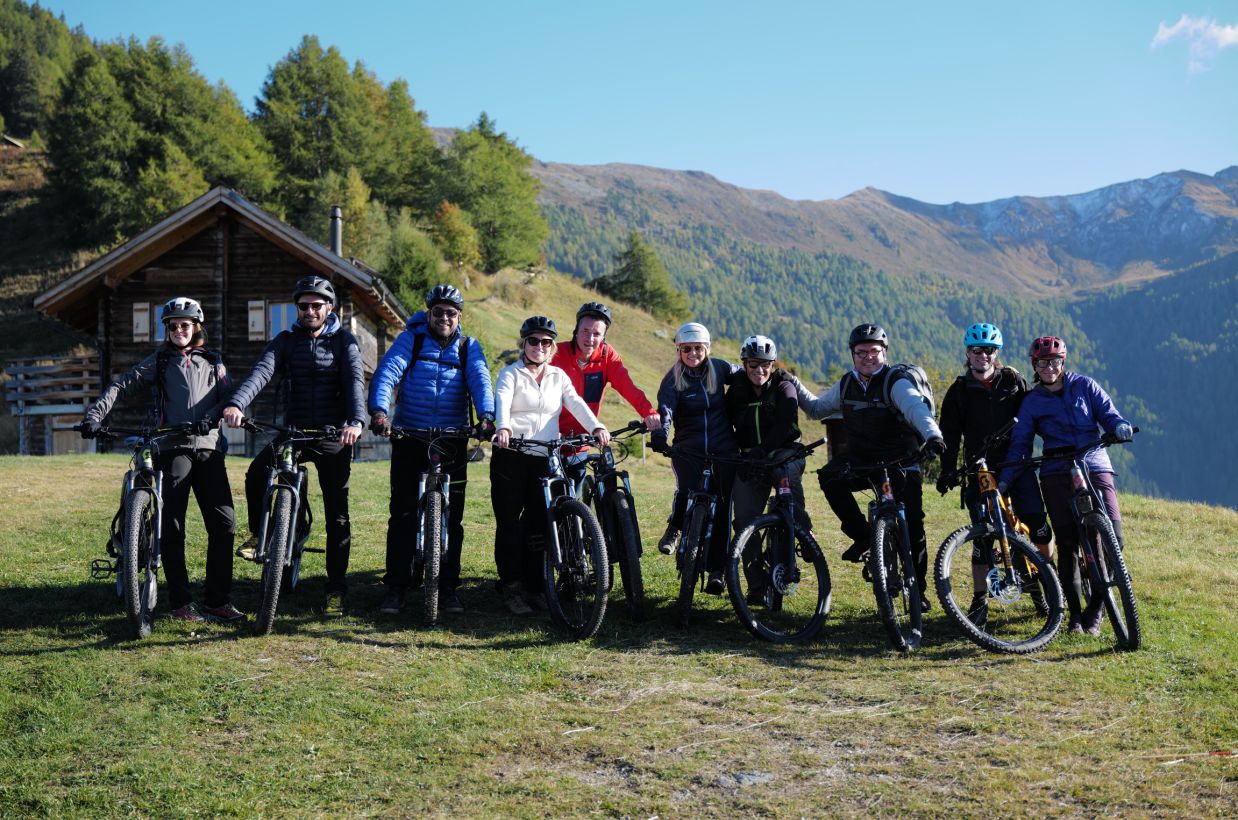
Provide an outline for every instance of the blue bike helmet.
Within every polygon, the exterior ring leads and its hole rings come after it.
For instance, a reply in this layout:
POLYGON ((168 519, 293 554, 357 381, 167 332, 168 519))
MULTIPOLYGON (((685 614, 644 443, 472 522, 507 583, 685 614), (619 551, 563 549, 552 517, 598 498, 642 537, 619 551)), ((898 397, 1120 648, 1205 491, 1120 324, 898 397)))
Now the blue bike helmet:
POLYGON ((965 347, 979 346, 999 349, 1003 348, 1003 338, 1000 329, 991 323, 976 323, 969 327, 965 334, 964 343, 965 347))

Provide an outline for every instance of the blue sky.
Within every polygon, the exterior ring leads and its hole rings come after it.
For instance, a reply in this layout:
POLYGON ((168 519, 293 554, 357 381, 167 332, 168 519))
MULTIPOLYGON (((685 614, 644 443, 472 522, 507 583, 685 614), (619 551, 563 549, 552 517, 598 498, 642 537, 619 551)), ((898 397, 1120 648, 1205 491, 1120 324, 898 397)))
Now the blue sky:
POLYGON ((965 2, 645 2, 555 2, 484 0, 446 2, 219 0, 207 5, 161 0, 46 0, 40 3, 97 39, 158 36, 187 46, 204 77, 228 83, 250 110, 269 69, 309 32, 338 47, 349 63, 360 60, 384 82, 403 77, 432 126, 467 126, 483 110, 539 160, 586 164, 621 162, 704 171, 742 187, 774 190, 793 199, 830 199, 870 186, 930 202, 979 202, 1008 196, 1070 194, 1179 168, 1211 174, 1238 161, 1238 2, 1044 1, 1033 3, 965 2))

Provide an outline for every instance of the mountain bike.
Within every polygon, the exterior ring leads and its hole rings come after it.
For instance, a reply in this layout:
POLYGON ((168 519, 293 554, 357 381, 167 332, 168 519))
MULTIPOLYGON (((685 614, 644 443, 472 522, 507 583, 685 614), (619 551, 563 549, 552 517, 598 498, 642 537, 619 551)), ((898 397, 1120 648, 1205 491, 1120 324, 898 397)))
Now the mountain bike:
MULTIPOLYGON (((123 599, 127 619, 134 638, 145 638, 150 634, 157 602, 157 575, 161 564, 162 472, 154 467, 154 453, 158 452, 158 441, 169 436, 182 435, 193 431, 193 425, 183 424, 171 427, 134 429, 101 426, 94 435, 102 438, 129 436, 126 443, 134 445, 131 464, 122 481, 119 510, 113 520, 107 551, 111 559, 96 559, 91 562, 91 579, 106 579, 115 573, 117 597, 123 599)), ((74 430, 81 430, 83 425, 74 425, 74 430)))
POLYGON ((461 441, 474 435, 474 428, 441 427, 427 428, 395 428, 391 429, 391 439, 412 438, 427 445, 428 467, 421 473, 418 482, 417 527, 413 557, 413 578, 417 577, 416 568, 420 564, 422 568, 423 617, 427 626, 436 625, 439 613, 439 579, 442 562, 448 551, 451 476, 443 470, 443 460, 453 454, 445 445, 444 440, 461 441))
POLYGON ((520 438, 511 439, 508 447, 523 452, 545 452, 548 462, 547 475, 541 478, 546 514, 547 534, 544 552, 543 587, 552 621, 573 639, 580 640, 593 636, 599 628, 605 613, 610 582, 610 565, 601 526, 589 508, 574 496, 574 487, 564 468, 563 448, 573 449, 595 443, 594 436, 587 434, 548 441, 520 438))
POLYGON ((922 595, 916 572, 916 565, 909 538, 909 531, 904 504, 894 498, 889 475, 890 469, 900 469, 926 460, 921 451, 903 458, 871 465, 844 464, 836 470, 839 480, 861 479, 868 484, 876 497, 867 504, 870 527, 870 544, 863 573, 865 579, 871 582, 879 616, 885 628, 892 648, 906 653, 920 647, 922 639, 922 595))
POLYGON ((1077 448, 1054 448, 1037 457, 1001 465, 1002 467, 1020 465, 1033 466, 1050 461, 1071 461, 1070 472, 1074 493, 1071 505, 1078 532, 1078 545, 1076 549, 1078 578, 1070 580, 1077 585, 1088 604, 1100 597, 1119 646, 1132 651, 1140 648, 1142 639, 1140 621, 1131 578, 1102 495, 1095 489, 1085 458, 1092 450, 1124 443, 1107 433, 1101 439, 1077 448), (1116 587, 1119 599, 1113 595, 1116 587))
POLYGON ((732 541, 726 571, 727 587, 732 604, 741 623, 756 637, 777 643, 799 643, 811 641, 820 631, 830 608, 831 582, 826 559, 812 532, 797 522, 795 501, 786 469, 791 462, 804 459, 817 447, 826 441, 822 438, 808 445, 794 444, 791 453, 760 465, 777 487, 769 511, 744 526, 732 541), (810 566, 806 572, 800 568, 797 556, 810 566))
POLYGON ((967 460, 966 473, 976 482, 979 492, 979 520, 952 533, 942 542, 936 557, 934 572, 937 595, 948 617, 974 642, 988 651, 1026 655, 1044 648, 1057 634, 1064 616, 1060 582, 1051 564, 1030 541, 1027 526, 1017 519, 1006 497, 998 490, 998 474, 987 466, 987 452, 1013 428, 1014 420, 985 439, 978 452, 967 460))
MULTIPOLYGON (((590 472, 579 483, 576 494, 580 501, 593 509, 603 531, 610 564, 617 563, 626 601, 633 620, 642 621, 646 615, 643 579, 640 561, 642 551, 639 527, 628 473, 617 469, 617 465, 624 457, 617 460, 610 445, 583 456, 590 472)), ((644 422, 638 420, 611 434, 611 441, 636 434, 645 430, 644 422)))
POLYGON ((263 566, 260 583, 260 602, 254 628, 258 635, 271 633, 281 591, 293 592, 298 585, 302 556, 307 549, 305 545, 311 531, 312 517, 307 499, 308 493, 307 469, 299 463, 299 443, 338 441, 339 429, 329 426, 318 429, 279 426, 247 418, 241 423, 246 429, 256 432, 267 430, 277 432, 272 444, 275 454, 262 503, 264 514, 259 530, 252 560, 263 566))

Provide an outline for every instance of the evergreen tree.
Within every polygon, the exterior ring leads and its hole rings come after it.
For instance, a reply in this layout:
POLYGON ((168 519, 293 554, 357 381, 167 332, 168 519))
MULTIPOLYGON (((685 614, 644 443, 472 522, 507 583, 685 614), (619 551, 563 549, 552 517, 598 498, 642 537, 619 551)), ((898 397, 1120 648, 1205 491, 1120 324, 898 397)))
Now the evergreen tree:
POLYGON ((613 273, 595 280, 590 284, 600 292, 616 300, 640 307, 660 318, 672 320, 686 317, 689 313, 687 299, 671 286, 669 274, 653 250, 643 239, 638 231, 632 230, 628 236, 626 247, 613 258, 617 266, 613 273))
POLYGON ((478 233, 473 226, 469 214, 453 203, 443 201, 435 214, 432 238, 446 260, 460 267, 464 266, 475 267, 481 264, 481 258, 478 233))
POLYGON ((469 213, 477 231, 483 268, 489 274, 507 266, 525 266, 537 263, 549 229, 536 202, 541 183, 529 173, 533 158, 496 129, 492 121, 484 112, 470 129, 457 135, 447 153, 440 177, 440 192, 443 198, 457 203, 469 213))
POLYGON ((416 227, 407 209, 402 209, 393 221, 388 253, 383 270, 397 297, 407 309, 414 310, 421 306, 423 296, 433 285, 443 281, 441 256, 430 237, 416 227))

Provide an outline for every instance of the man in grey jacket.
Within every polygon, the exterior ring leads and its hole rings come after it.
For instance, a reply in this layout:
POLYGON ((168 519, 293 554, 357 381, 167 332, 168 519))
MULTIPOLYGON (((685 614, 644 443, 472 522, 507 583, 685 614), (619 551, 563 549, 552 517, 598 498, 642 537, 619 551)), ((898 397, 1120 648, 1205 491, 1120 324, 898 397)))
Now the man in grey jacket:
MULTIPOLYGON (((870 525, 852 493, 870 487, 864 477, 848 479, 841 474, 848 463, 863 465, 892 461, 915 454, 924 442, 925 455, 939 456, 946 447, 927 399, 911 380, 887 365, 888 339, 886 331, 872 323, 855 327, 849 339, 854 368, 819 398, 799 388, 800 407, 809 418, 823 419, 841 410, 847 439, 847 452, 818 471, 820 487, 840 522, 842 532, 854 542, 841 556, 847 561, 861 562, 868 549, 870 525)), ((895 498, 904 504, 912 547, 916 554, 916 569, 922 591, 926 584, 927 554, 922 503, 922 476, 918 464, 890 471, 891 487, 895 498)))
MULTIPOLYGON (((352 448, 362 431, 366 417, 363 366, 356 338, 344 328, 334 310, 335 290, 328 280, 310 274, 297 282, 292 296, 299 315, 292 327, 273 338, 246 379, 238 386, 222 415, 230 427, 239 427, 243 420, 243 411, 278 372, 287 382, 286 424, 313 429, 332 425, 341 429, 338 441, 299 444, 300 459, 316 464, 326 520, 326 612, 336 614, 343 611, 351 536, 348 501, 352 448)), ((259 532, 263 513, 262 505, 268 473, 277 455, 269 445, 252 462, 246 474, 246 490, 251 534, 259 532)), ((242 552, 254 545, 248 542, 242 552)))

